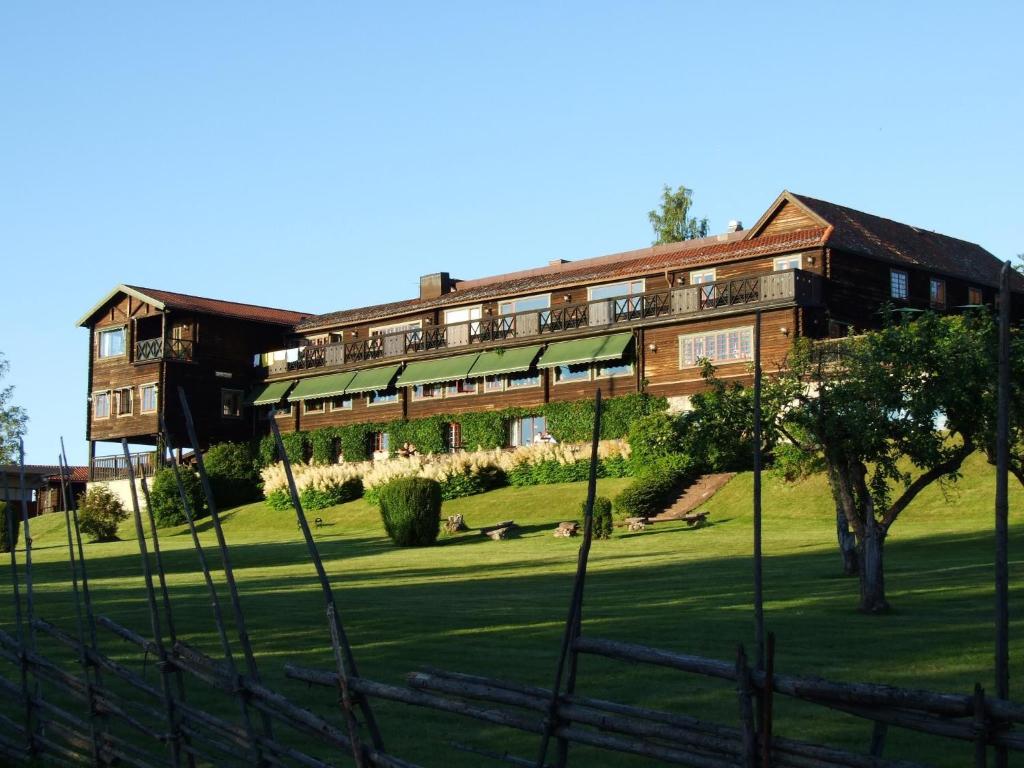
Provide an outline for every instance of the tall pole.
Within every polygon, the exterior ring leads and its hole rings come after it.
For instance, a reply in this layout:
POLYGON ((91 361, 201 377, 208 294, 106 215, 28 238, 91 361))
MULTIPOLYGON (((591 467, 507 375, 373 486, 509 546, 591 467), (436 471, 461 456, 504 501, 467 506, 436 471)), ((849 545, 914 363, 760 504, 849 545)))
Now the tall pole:
POLYGON ((762 524, 762 459, 761 396, 762 382, 761 359, 761 337, 762 317, 761 310, 756 310, 753 342, 754 350, 753 436, 753 529, 754 571, 754 603, 756 658, 756 667, 759 671, 764 669, 765 661, 765 634, 763 600, 762 524))
MULTIPOLYGON (((1006 701, 1009 697, 1008 525, 1009 404, 1010 394, 1010 298, 1009 281, 1011 266, 1008 260, 1001 269, 1000 280, 998 346, 998 388, 997 411, 995 523, 996 539, 995 568, 996 614, 995 667, 997 697, 1006 701)), ((1006 768, 1008 764, 1008 751, 1003 745, 996 750, 996 768, 1006 768)))

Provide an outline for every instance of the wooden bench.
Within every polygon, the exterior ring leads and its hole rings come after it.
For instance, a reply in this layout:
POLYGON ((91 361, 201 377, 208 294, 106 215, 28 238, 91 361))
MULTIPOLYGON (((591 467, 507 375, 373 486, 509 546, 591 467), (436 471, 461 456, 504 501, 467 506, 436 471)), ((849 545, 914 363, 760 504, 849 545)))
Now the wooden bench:
POLYGON ((695 512, 684 515, 679 519, 686 522, 689 527, 693 527, 703 525, 707 520, 710 513, 705 511, 706 512, 695 512))

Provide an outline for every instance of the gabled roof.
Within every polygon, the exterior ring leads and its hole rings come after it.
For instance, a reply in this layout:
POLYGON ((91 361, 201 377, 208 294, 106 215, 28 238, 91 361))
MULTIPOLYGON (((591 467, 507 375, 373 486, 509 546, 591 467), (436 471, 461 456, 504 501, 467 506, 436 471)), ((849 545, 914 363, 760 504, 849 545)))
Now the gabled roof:
POLYGON ((743 232, 721 238, 714 237, 656 246, 623 253, 476 280, 457 282, 456 290, 433 299, 413 299, 313 316, 298 324, 297 331, 311 331, 356 322, 363 322, 442 307, 574 286, 582 283, 617 279, 681 268, 687 268, 744 258, 775 254, 824 244, 826 229, 821 227, 758 238, 753 241, 743 239, 743 232))
POLYGON ((298 323, 311 315, 308 313, 201 297, 156 289, 121 284, 115 287, 110 293, 78 320, 76 326, 85 327, 94 316, 119 294, 126 294, 149 304, 160 310, 168 309, 201 313, 288 326, 298 323))

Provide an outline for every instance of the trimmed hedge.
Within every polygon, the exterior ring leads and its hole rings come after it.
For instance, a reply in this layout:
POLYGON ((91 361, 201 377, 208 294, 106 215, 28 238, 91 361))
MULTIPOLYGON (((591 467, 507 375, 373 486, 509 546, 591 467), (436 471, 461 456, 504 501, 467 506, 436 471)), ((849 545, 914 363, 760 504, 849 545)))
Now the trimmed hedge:
POLYGON ((214 444, 203 456, 203 461, 218 508, 228 508, 260 499, 260 478, 251 446, 244 443, 227 443, 214 444))
MULTIPOLYGON (((186 520, 173 469, 164 467, 156 472, 150 485, 150 504, 157 527, 166 527, 184 524, 186 520)), ((198 475, 189 469, 182 466, 179 470, 182 483, 194 520, 207 515, 206 501, 198 475)))
MULTIPOLYGON (((536 464, 523 464, 510 471, 507 478, 508 484, 514 486, 525 486, 586 481, 589 477, 589 459, 567 464, 561 464, 556 461, 547 461, 536 464)), ((598 460, 597 478, 614 478, 630 476, 630 462, 622 456, 598 460)))
POLYGON ((411 477, 394 480, 381 487, 379 491, 381 517, 388 535, 397 546, 426 546, 434 543, 439 535, 442 500, 440 483, 426 478, 411 477))
POLYGON ((681 489, 696 478, 700 470, 698 463, 690 457, 683 454, 675 454, 655 461, 647 465, 635 478, 614 500, 615 512, 621 517, 649 517, 659 514, 681 489))
MULTIPOLYGON (((594 498, 593 515, 593 527, 592 529, 593 537, 597 539, 610 539, 613 530, 612 513, 612 502, 606 497, 598 496, 594 498)), ((580 515, 580 520, 584 522, 586 509, 586 502, 581 502, 580 515)))
MULTIPOLYGON (((303 489, 299 494, 300 503, 305 511, 315 511, 357 499, 363 495, 363 486, 361 478, 356 478, 325 488, 316 488, 311 486, 303 489)), ((286 489, 279 489, 267 494, 265 501, 272 509, 279 510, 293 509, 290 494, 286 489)))

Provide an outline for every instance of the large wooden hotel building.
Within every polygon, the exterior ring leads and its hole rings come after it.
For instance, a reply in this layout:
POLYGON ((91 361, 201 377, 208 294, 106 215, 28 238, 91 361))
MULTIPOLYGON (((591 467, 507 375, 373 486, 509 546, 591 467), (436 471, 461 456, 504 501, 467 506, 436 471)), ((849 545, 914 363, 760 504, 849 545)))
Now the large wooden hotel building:
MULTIPOLYGON (((283 431, 519 406, 526 409, 551 401, 589 398, 599 386, 607 397, 640 391, 667 397, 671 408, 686 409, 689 396, 703 387, 698 361, 706 357, 727 377, 748 376, 755 310, 762 310, 761 354, 766 368, 782 361, 794 339, 834 337, 879 324, 883 305, 943 311, 994 303, 1001 262, 979 245, 785 191, 748 230, 735 223, 726 234, 578 261, 556 261, 537 269, 467 280, 442 272, 421 277, 419 296, 403 301, 315 315, 126 285, 118 286, 78 321, 89 333, 88 438, 92 476, 99 480, 116 471, 117 461, 97 458, 96 443, 126 439, 135 444, 156 444, 161 413, 173 434, 181 435, 183 426, 176 388, 183 386, 193 410, 202 444, 251 438, 267 427, 257 418, 273 409, 283 431)), ((542 418, 525 417, 509 423, 508 445, 528 443, 544 426, 542 418)), ((1024 316, 1024 281, 1014 274, 1013 314, 1024 316)), ((375 449, 386 449, 387 434, 378 434, 375 449)))

